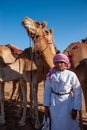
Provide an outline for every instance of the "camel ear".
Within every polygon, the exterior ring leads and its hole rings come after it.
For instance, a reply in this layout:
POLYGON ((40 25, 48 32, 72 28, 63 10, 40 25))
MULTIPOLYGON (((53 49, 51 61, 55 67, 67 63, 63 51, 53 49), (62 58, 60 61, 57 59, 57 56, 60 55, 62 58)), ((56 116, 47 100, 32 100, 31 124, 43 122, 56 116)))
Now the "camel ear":
POLYGON ((41 22, 42 28, 45 28, 47 26, 47 22, 43 22, 42 24, 41 22))
POLYGON ((49 32, 53 33, 54 32, 54 28, 53 28, 49 30, 51 31, 49 32))
POLYGON ((39 25, 40 25, 40 22, 39 21, 35 21, 36 24, 39 25))

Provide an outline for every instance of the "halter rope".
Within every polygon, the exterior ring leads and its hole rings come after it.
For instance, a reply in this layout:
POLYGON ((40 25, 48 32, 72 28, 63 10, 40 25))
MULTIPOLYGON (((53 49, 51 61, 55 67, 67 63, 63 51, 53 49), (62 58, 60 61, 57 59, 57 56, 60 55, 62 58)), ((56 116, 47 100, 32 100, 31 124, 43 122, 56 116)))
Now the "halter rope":
MULTIPOLYGON (((30 118, 30 122, 33 129, 37 130, 41 130, 44 124, 42 123, 39 128, 35 128, 35 127, 32 122, 31 119, 31 115, 30 118)), ((33 73, 32 72, 32 68, 33 62, 32 63, 33 59, 32 51, 30 55, 31 57, 31 82, 32 84, 33 73)), ((47 42, 47 46, 40 52, 39 56, 43 54, 42 53, 49 47, 49 44, 54 44, 50 42, 47 42)), ((38 38, 36 34, 34 35, 36 36, 32 37, 32 39, 34 42, 34 43, 38 41, 38 38)), ((42 35, 44 36, 39 36, 39 40, 44 39, 46 39, 46 35, 42 35)), ((42 69, 43 71, 42 73, 44 77, 44 65, 42 69)), ((31 88, 33 89, 33 83, 31 88)), ((44 84, 44 83, 43 82, 43 84, 44 84)))

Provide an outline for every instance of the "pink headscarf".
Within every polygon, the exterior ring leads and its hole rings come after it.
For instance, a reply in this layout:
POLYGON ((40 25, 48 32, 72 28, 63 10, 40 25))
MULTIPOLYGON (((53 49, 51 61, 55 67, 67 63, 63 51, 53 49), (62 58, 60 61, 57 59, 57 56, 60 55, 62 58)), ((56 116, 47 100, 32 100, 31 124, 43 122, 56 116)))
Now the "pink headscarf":
MULTIPOLYGON (((56 62, 61 62, 61 61, 65 63, 66 65, 66 69, 69 69, 71 64, 70 63, 69 59, 65 54, 62 53, 56 54, 53 59, 54 66, 56 62)), ((50 69, 46 76, 47 79, 51 79, 51 75, 57 71, 57 68, 55 66, 51 69, 50 69)))
POLYGON ((70 67, 70 62, 68 57, 66 57, 68 56, 62 53, 58 53, 60 54, 56 54, 53 59, 54 66, 56 62, 61 62, 61 61, 65 63, 66 63, 66 69, 69 69, 70 67))

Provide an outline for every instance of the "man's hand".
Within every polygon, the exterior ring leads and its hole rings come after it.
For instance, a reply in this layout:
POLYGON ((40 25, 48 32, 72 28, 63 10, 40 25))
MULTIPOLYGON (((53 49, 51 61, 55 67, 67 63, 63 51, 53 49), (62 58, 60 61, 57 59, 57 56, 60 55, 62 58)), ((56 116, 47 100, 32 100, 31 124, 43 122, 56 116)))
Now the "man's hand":
POLYGON ((71 115, 73 120, 75 120, 77 116, 77 110, 73 109, 72 110, 71 115))

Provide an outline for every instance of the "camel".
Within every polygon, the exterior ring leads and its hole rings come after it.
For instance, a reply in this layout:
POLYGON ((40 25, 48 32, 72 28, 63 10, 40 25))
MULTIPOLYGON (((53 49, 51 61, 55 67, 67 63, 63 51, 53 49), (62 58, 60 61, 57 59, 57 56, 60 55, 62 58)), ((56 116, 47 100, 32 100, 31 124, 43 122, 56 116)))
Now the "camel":
MULTIPOLYGON (((12 86, 13 84, 12 90, 11 97, 10 95, 10 100, 12 100, 15 92, 16 90, 17 85, 18 87, 18 89, 16 95, 15 100, 18 101, 21 95, 20 86, 21 88, 20 83, 20 79, 19 79, 12 81, 12 86)), ((11 55, 9 53, 9 58, 10 60, 10 56, 13 56, 15 59, 15 61, 18 57, 19 59, 20 54, 24 51, 17 48, 17 47, 12 44, 6 44, 8 45, 4 45, 9 48, 11 52, 11 55)), ((5 58, 6 60, 7 56, 7 54, 5 58)), ((13 63, 12 61, 11 63, 13 63)), ((26 84, 25 85, 26 87, 26 84)))
MULTIPOLYGON (((18 48, 11 44, 8 44, 4 46, 2 45, 0 45, 0 68, 12 63, 16 60, 17 56, 19 56, 22 52, 23 51, 18 49, 18 48)), ((10 101, 13 97, 13 95, 15 91, 16 87, 18 83, 18 80, 14 80, 16 81, 12 81, 12 85, 13 85, 12 89, 13 89, 10 99, 10 101)))
MULTIPOLYGON (((32 48, 27 48, 29 49, 25 49, 18 59, 13 63, 5 67, 0 70, 0 89, 4 88, 3 87, 3 82, 4 82, 17 79, 20 78, 24 78, 25 81, 30 83, 30 86, 32 83, 33 89, 33 93, 30 93, 31 97, 34 93, 35 94, 33 98, 34 98, 35 104, 34 104, 36 121, 37 126, 39 123, 37 122, 39 122, 37 118, 38 111, 37 110, 37 94, 36 96, 37 92, 38 82, 40 82, 44 79, 45 75, 44 77, 42 73, 43 68, 41 66, 44 64, 41 63, 41 59, 39 59, 39 57, 41 54, 35 52, 31 52, 32 50, 32 48), (31 64, 32 64, 32 74, 31 71, 31 64), (20 72, 19 69, 19 63, 20 65, 20 72), (33 57, 31 58, 31 53, 33 57), (33 77, 32 79, 32 75, 33 73, 33 77), (33 62, 34 62, 33 65, 32 62, 33 62), (9 72, 9 76, 8 74, 9 72), (33 61, 32 59, 33 58, 33 61)), ((43 42, 42 41, 46 42, 47 49, 50 54, 50 55, 48 56, 53 57, 54 54, 52 54, 56 51, 53 52, 53 48, 54 48, 53 44, 50 43, 46 38, 47 34, 46 33, 47 30, 44 31, 44 29, 46 25, 46 23, 39 24, 38 27, 35 21, 35 26, 37 27, 32 30, 34 31, 35 29, 35 33, 37 31, 39 36, 41 36, 39 40, 39 41, 43 42), (42 37, 46 36, 45 37, 45 38, 42 37)), ((2 92, 1 95, 2 97, 0 98, 1 100, 1 108, 3 108, 1 112, 1 116, 0 119, 1 123, 5 122, 5 116, 3 103, 4 103, 2 99, 4 98, 2 92)), ((44 65, 44 69, 45 74, 47 73, 50 67, 48 67, 52 64, 53 65, 52 61, 48 61, 51 63, 47 63, 47 66, 44 62, 45 67, 44 65)), ((24 114, 20 121, 22 125, 25 121, 26 115, 24 114)), ((38 40, 36 39, 35 39, 37 35, 30 32, 32 31, 28 30, 32 35, 30 36, 34 36, 34 39, 32 40, 38 40)), ((41 53, 43 53, 42 51, 41 53)))
MULTIPOLYGON (((37 23, 37 21, 35 21, 27 17, 22 21, 22 24, 24 28, 25 28, 29 36, 29 38, 30 36, 34 44, 34 51, 39 54, 39 58, 40 62, 39 60, 40 65, 38 69, 39 71, 39 75, 37 74, 38 79, 42 79, 41 78, 43 79, 40 81, 45 80, 47 72, 48 72, 50 68, 54 66, 53 62, 52 60, 54 56, 56 53, 55 47, 54 44, 54 40, 48 40, 48 41, 47 43, 46 37, 48 37, 44 34, 44 30, 43 32, 42 29, 39 28, 37 31, 37 29, 39 25, 39 22, 37 27, 36 25, 37 23), (41 66, 43 66, 44 74, 44 78, 43 75, 41 75, 41 69, 40 71, 41 66), (38 48, 40 49, 38 52, 38 48)), ((35 94, 36 100, 34 101, 38 101, 37 98, 37 94, 38 94, 36 90, 35 94)), ((34 86, 35 91, 37 87, 38 86, 34 86)), ((35 112, 37 112, 37 104, 36 107, 35 112)), ((37 80, 37 84, 39 81, 40 80, 37 80)))
MULTIPOLYGON (((34 109, 35 111, 36 123, 35 127, 36 126, 37 129, 39 125, 37 124, 39 124, 38 121, 38 101, 37 96, 38 92, 37 89, 38 83, 44 80, 46 76, 47 73, 51 67, 51 64, 53 67, 53 63, 52 60, 49 60, 48 63, 43 60, 44 56, 43 58, 42 52, 43 54, 46 49, 48 50, 48 57, 53 57, 55 54, 56 53, 54 44, 54 40, 52 37, 51 39, 49 33, 50 32, 52 35, 53 29, 49 31, 49 32, 47 31, 49 30, 45 29, 45 34, 43 29, 42 31, 42 27, 38 21, 35 21, 29 18, 25 18, 22 22, 23 27, 26 28, 28 34, 31 38, 33 42, 38 44, 38 47, 41 47, 39 46, 41 42, 45 41, 46 44, 45 45, 42 49, 44 51, 38 52, 37 50, 36 54, 38 53, 39 66, 38 64, 37 68, 37 72, 38 70, 37 77, 35 85, 31 85, 33 86, 33 89, 31 92, 33 96, 32 98, 31 96, 31 101, 33 97, 35 103, 33 104, 35 105, 33 105, 35 109, 34 109), (43 70, 43 75, 42 73, 43 70), (42 55, 42 59, 41 57, 42 55), (33 91, 33 94, 32 92, 33 91)), ((32 83, 35 82, 33 79, 32 83)), ((46 24, 45 22, 43 25, 43 27, 45 23, 46 24)))
MULTIPOLYGON (((12 64, 10 63, 14 63, 16 59, 22 52, 23 51, 18 49, 18 48, 11 44, 8 44, 4 46, 2 45, 0 45, 0 69, 6 67, 6 66, 12 64)), ((23 95, 23 101, 21 98, 21 106, 19 107, 23 108, 21 107, 25 108, 23 109, 23 113, 26 113, 25 107, 23 107, 24 104, 27 104, 27 100, 25 94, 26 96, 26 82, 22 79, 17 78, 19 79, 17 79, 16 77, 16 79, 12 81, 10 80, 8 81, 11 81, 13 86, 12 85, 12 89, 13 89, 10 97, 10 101, 13 97, 13 95, 18 84, 19 86, 17 87, 21 87, 22 91, 24 91, 22 97, 23 95), (20 86, 20 85, 23 80, 23 86, 20 86)), ((4 124, 5 122, 5 120, 1 117, 3 117, 4 105, 3 103, 3 106, 1 102, 1 113, 0 120, 0 124, 4 124)), ((3 96, 2 98, 4 98, 4 93, 4 88, 5 82, 3 82, 3 89, 1 89, 1 93, 0 94, 2 94, 3 96)), ((20 70, 20 65, 19 67, 19 72, 20 70)), ((8 82, 7 80, 6 82, 8 82)), ((18 92, 17 94, 19 94, 18 92)), ((21 123, 20 124, 21 126, 21 123)))
POLYGON ((87 68, 86 70, 87 66, 87 60, 86 62, 87 54, 87 41, 80 41, 82 42, 78 42, 72 43, 65 49, 63 53, 67 55, 69 58, 71 62, 71 68, 70 69, 76 73, 80 81, 82 88, 85 101, 86 110, 87 112, 87 99, 86 101, 87 97, 87 86, 86 88, 87 84, 86 86, 87 82, 86 73, 87 68))

